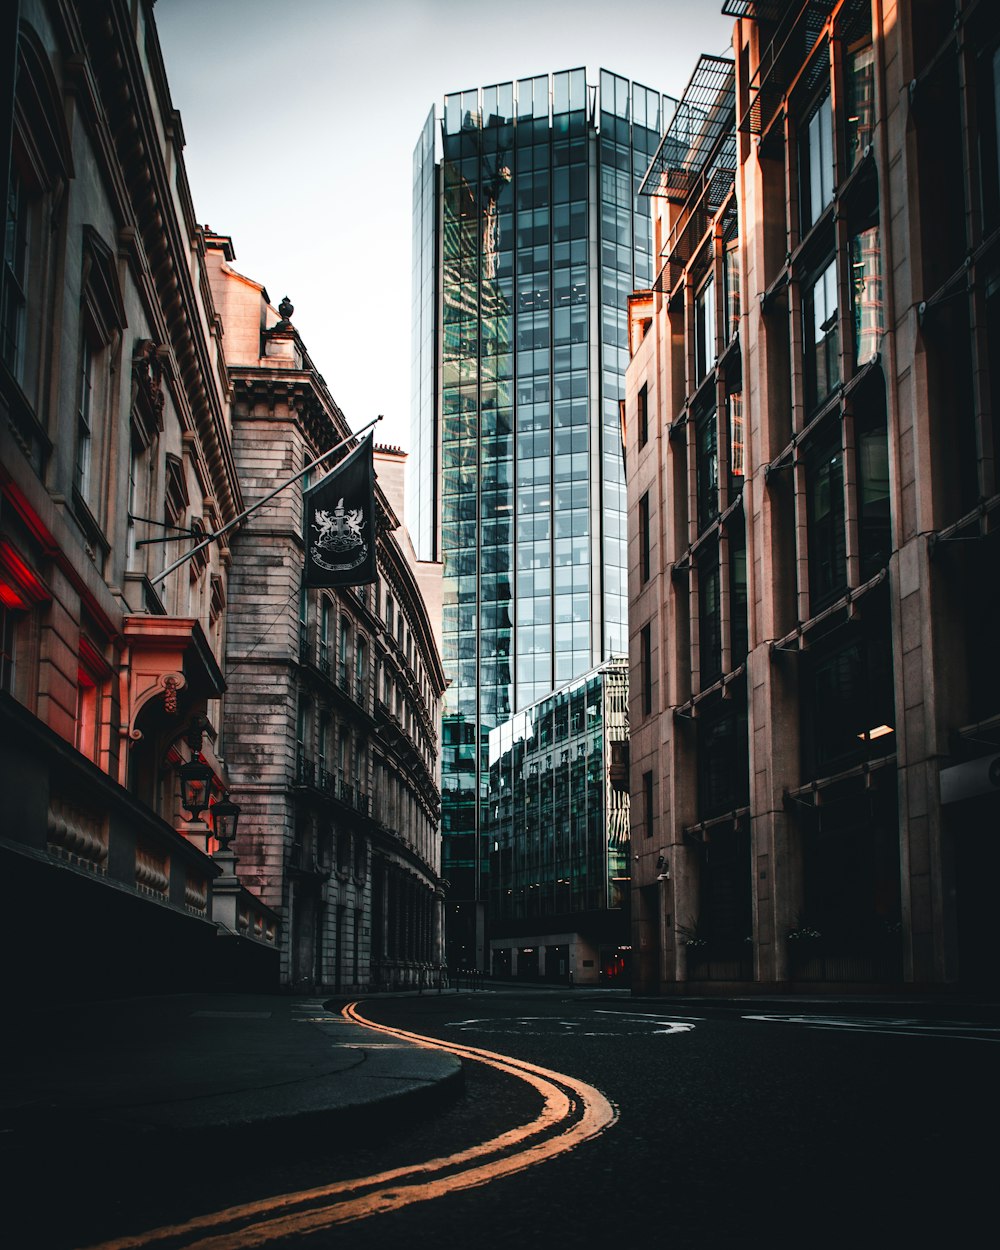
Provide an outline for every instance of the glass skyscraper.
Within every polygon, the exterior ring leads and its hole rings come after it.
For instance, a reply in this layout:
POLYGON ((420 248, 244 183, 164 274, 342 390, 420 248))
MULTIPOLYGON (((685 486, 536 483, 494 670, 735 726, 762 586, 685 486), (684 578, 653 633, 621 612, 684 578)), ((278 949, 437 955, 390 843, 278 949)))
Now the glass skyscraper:
POLYGON ((627 298, 634 288, 649 288, 654 276, 649 211, 636 192, 660 140, 665 103, 660 94, 603 70, 596 87, 577 69, 445 96, 439 138, 433 109, 414 151, 412 449, 409 495, 419 556, 444 561, 443 659, 450 681, 442 727, 443 874, 448 881, 449 963, 483 966, 487 855, 480 839, 488 786, 490 729, 610 657, 627 653, 626 505, 619 408, 627 359, 627 298))

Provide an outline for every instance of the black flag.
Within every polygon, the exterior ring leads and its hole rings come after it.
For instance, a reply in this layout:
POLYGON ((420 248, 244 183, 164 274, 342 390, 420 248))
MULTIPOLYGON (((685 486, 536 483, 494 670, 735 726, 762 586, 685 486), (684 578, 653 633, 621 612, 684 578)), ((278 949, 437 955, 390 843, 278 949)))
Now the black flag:
POLYGON ((376 522, 374 496, 373 440, 370 434, 363 443, 320 481, 303 494, 305 537, 305 586, 330 587, 369 584, 376 580, 376 522))

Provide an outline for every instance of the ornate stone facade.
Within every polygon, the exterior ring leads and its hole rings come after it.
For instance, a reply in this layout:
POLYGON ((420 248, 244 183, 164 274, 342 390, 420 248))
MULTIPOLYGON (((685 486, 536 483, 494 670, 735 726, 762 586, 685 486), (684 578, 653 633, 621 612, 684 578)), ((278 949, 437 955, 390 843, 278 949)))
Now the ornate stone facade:
MULTIPOLYGON (((231 448, 227 391, 200 230, 195 223, 182 160, 183 134, 168 91, 149 4, 22 2, 4 6, 1 78, 17 82, 12 111, 0 116, 6 243, 0 290, 0 781, 5 811, 0 841, 6 897, 14 910, 12 968, 23 983, 82 989, 148 989, 211 979, 217 948, 210 887, 220 870, 204 852, 212 845, 210 825, 186 819, 180 806, 176 766, 189 757, 192 723, 208 725, 201 752, 214 769, 214 794, 221 795, 226 771, 215 751, 225 684, 221 669, 229 557, 219 544, 164 578, 160 572, 192 546, 193 537, 234 519, 243 503, 231 448)), ((275 957, 276 917, 247 896, 260 921, 259 946, 275 957)))
MULTIPOLYGON (((303 588, 302 478, 248 518, 233 543, 227 663, 226 753, 234 791, 243 811, 238 846, 241 878, 284 920, 281 979, 285 985, 336 991, 435 983, 441 971, 441 906, 437 719, 444 681, 428 603, 440 605, 439 565, 417 562, 399 519, 402 502, 394 499, 405 457, 394 449, 377 449, 378 583, 335 591, 303 588)), ((244 492, 251 503, 349 436, 349 428, 291 321, 294 310, 286 298, 275 310, 262 286, 235 271, 232 244, 226 236, 207 234, 211 287, 226 328, 224 344, 233 401, 234 452, 244 492)), ((340 458, 336 455, 308 475, 313 484, 340 458)))

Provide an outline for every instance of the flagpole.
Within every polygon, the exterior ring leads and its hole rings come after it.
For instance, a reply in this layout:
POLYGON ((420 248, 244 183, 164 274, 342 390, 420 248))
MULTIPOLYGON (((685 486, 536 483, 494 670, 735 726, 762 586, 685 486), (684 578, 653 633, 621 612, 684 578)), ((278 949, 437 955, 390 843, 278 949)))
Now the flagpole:
POLYGON ((206 537, 189 551, 150 580, 150 584, 155 586, 199 552, 245 519, 289 486, 296 482, 346 444, 372 428, 383 419, 384 414, 379 414, 377 417, 357 431, 342 439, 290 478, 276 487, 266 495, 219 529, 206 537))

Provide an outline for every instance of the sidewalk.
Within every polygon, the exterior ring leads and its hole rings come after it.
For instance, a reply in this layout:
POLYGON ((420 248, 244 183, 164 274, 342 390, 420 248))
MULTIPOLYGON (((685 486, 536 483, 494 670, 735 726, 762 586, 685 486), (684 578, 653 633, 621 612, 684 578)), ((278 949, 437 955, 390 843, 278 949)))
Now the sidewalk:
POLYGON ((342 1131, 362 1120, 368 1124, 390 1109, 394 1118, 420 1112, 455 1095, 461 1089, 461 1064, 448 1054, 400 1042, 343 1020, 318 999, 290 996, 180 995, 23 1010, 9 1003, 2 1046, 5 1080, 0 1088, 0 1157, 37 1144, 53 1134, 78 1136, 89 1144, 168 1143, 197 1134, 198 1140, 237 1135, 266 1126, 268 1143, 283 1135, 299 1140, 312 1132, 342 1131))

